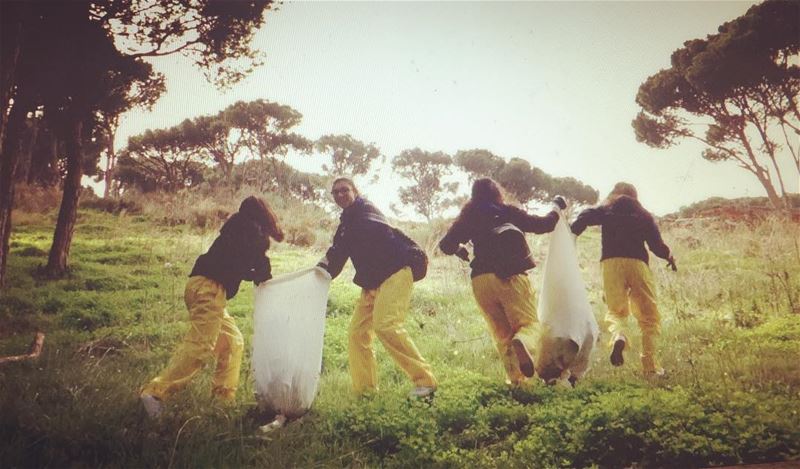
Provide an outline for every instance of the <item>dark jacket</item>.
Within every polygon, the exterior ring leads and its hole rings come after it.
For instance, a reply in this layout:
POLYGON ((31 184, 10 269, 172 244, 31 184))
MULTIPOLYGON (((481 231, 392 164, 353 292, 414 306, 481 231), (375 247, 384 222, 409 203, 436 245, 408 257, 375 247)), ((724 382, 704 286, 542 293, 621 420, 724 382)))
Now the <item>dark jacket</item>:
POLYGON ((389 277, 407 265, 404 244, 396 238, 384 215, 371 203, 362 197, 357 197, 353 203, 342 211, 339 225, 333 239, 333 243, 326 253, 327 269, 333 278, 339 275, 349 257, 356 271, 353 282, 364 289, 376 289, 389 277))
POLYGON ((225 287, 227 300, 231 298, 237 294, 241 280, 251 280, 258 283, 272 278, 269 258, 265 254, 269 246, 269 237, 263 233, 258 223, 237 212, 228 219, 221 229, 220 233, 206 253, 198 257, 192 270, 190 276, 200 275, 220 282, 225 287))
MULTIPOLYGON (((492 236, 492 229, 506 223, 511 223, 522 231, 540 234, 549 232, 554 229, 559 217, 557 212, 553 211, 542 217, 528 214, 519 208, 507 205, 483 204, 476 204, 466 213, 461 215, 451 227, 438 245, 445 254, 451 255, 455 254, 461 244, 472 241, 474 258, 470 265, 472 269, 471 278, 486 273, 500 274, 498 267, 494 261, 498 256, 498 251, 508 247, 497 245, 492 236)), ((512 274, 523 273, 536 266, 533 260, 529 258, 524 262, 511 270, 512 274)))
POLYGON ((581 212, 571 226, 572 232, 577 235, 581 234, 587 226, 601 225, 601 234, 602 249, 601 260, 617 257, 639 259, 648 264, 649 257, 645 245, 657 256, 664 259, 670 259, 670 249, 663 241, 653 216, 635 199, 625 196, 621 196, 610 205, 587 209, 581 212))

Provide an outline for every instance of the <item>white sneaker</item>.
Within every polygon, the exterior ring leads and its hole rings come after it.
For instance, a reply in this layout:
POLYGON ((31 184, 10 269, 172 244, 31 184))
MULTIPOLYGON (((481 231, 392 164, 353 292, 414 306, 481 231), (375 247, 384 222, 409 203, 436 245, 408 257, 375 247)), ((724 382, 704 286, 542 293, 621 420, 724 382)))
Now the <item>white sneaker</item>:
POLYGON ((161 400, 154 396, 149 394, 143 394, 140 396, 140 400, 148 416, 149 417, 154 419, 159 417, 163 410, 163 406, 161 400))
POLYGON ((273 421, 265 425, 259 427, 259 430, 263 433, 268 433, 275 430, 282 428, 286 422, 286 417, 282 414, 278 414, 273 421))
POLYGON ((408 397, 415 398, 423 398, 428 397, 433 395, 437 388, 425 386, 418 386, 411 390, 408 397))

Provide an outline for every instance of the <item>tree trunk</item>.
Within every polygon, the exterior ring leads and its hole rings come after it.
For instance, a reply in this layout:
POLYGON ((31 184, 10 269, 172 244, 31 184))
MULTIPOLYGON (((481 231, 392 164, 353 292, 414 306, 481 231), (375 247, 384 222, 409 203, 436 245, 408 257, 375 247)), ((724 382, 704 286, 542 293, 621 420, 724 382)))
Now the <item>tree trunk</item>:
POLYGON ((777 192, 771 180, 761 172, 757 172, 756 176, 764 188, 766 192, 772 206, 777 210, 783 210, 785 207, 784 201, 781 197, 777 192))
POLYGON ((108 133, 108 142, 106 158, 106 166, 104 174, 104 182, 105 184, 103 198, 106 199, 113 193, 112 188, 113 182, 113 174, 116 162, 116 156, 114 148, 115 131, 111 129, 107 129, 108 133))
POLYGON ((67 172, 64 182, 63 195, 56 227, 47 265, 45 269, 46 275, 52 278, 62 277, 67 272, 67 262, 76 220, 82 173, 81 163, 82 157, 81 139, 82 127, 82 121, 74 115, 71 115, 65 140, 67 163, 67 172))
POLYGON ((0 2, 0 73, 0 287, 5 286, 7 260, 10 248, 9 243, 12 224, 11 217, 14 198, 14 180, 19 157, 19 147, 22 127, 26 113, 19 111, 22 106, 18 101, 8 113, 16 84, 23 30, 22 25, 23 14, 27 6, 27 2, 0 2))
POLYGON ((27 6, 25 2, 2 1, 0 5, 0 17, 2 21, 0 25, 0 142, 3 142, 9 119, 8 111, 10 101, 13 95, 16 83, 17 67, 20 55, 23 27, 23 15, 27 6))
POLYGON ((19 157, 22 133, 27 112, 27 107, 21 94, 17 96, 17 101, 11 109, 1 147, 0 162, 0 287, 5 286, 7 260, 10 248, 9 243, 12 224, 11 220, 15 191, 15 175, 19 157))

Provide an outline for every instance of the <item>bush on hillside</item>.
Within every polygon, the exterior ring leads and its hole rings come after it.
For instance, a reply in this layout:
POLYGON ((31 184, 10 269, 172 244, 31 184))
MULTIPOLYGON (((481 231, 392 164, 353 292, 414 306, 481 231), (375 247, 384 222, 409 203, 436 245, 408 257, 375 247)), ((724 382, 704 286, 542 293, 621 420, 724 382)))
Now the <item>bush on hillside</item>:
MULTIPOLYGON (((13 210, 28 213, 47 213, 58 208, 60 204, 62 196, 62 190, 57 186, 45 187, 37 185, 17 184, 15 188, 15 193, 13 210)), ((82 191, 82 196, 91 191, 82 191)))

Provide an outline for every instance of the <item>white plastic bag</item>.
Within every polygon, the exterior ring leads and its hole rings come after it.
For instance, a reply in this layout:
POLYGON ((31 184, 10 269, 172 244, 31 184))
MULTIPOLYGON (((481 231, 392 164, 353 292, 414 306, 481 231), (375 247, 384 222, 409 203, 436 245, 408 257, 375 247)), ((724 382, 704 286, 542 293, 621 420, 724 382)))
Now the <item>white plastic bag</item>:
POLYGON ((549 382, 565 376, 568 370, 571 381, 577 380, 588 370, 590 355, 599 334, 599 329, 589 302, 585 284, 581 276, 573 237, 561 212, 560 214, 558 222, 550 237, 549 250, 545 264, 538 308, 538 317, 542 327, 537 358, 536 370, 541 378, 549 382))
POLYGON ((324 326, 328 294, 331 278, 325 270, 316 267, 276 277, 255 288, 254 332, 252 361, 257 399, 261 408, 273 411, 288 417, 298 417, 309 409, 316 395, 321 370, 324 326))

